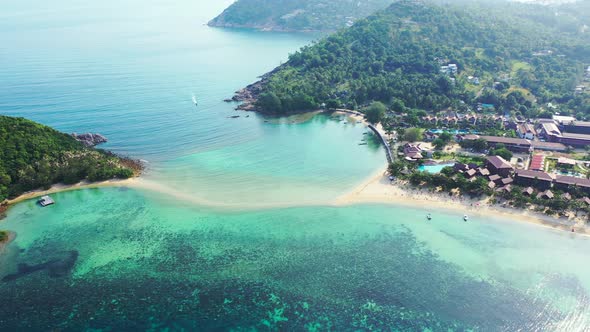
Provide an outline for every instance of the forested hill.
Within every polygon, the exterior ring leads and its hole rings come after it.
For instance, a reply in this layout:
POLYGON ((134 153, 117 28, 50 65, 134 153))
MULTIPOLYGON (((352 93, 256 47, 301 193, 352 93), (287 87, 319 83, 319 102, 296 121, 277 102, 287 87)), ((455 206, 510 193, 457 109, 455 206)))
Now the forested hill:
POLYGON ((276 31, 333 31, 350 25, 355 21, 387 7, 394 0, 238 0, 217 17, 209 22, 209 26, 252 28, 276 31))
POLYGON ((103 151, 85 147, 71 136, 26 119, 0 116, 0 202, 7 198, 15 197, 27 191, 42 188, 47 188, 56 183, 74 184, 82 180, 98 181, 116 178, 130 178, 138 169, 138 164, 133 161, 121 158, 103 151))
POLYGON ((245 101, 241 108, 277 113, 313 109, 324 103, 329 107, 343 107, 356 108, 374 101, 381 101, 398 109, 406 108, 436 111, 451 107, 459 111, 478 101, 497 105, 498 112, 513 111, 532 117, 543 111, 542 106, 549 102, 560 105, 562 113, 577 113, 586 118, 590 113, 590 101, 587 93, 574 93, 576 86, 584 83, 585 68, 590 64, 590 42, 587 18, 590 7, 588 1, 556 7, 502 2, 488 4, 465 2, 460 5, 436 5, 426 1, 404 0, 393 4, 385 10, 359 21, 352 27, 332 35, 291 55, 288 62, 266 75, 262 80, 240 92, 236 98, 245 101), (456 72, 444 65, 457 64, 456 72))

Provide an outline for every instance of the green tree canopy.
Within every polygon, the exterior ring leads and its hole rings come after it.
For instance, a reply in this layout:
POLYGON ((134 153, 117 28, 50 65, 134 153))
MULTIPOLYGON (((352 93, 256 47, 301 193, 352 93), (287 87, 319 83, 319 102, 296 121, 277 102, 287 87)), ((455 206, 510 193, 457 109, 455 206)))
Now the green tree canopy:
POLYGON ((419 128, 409 128, 405 131, 404 136, 404 140, 410 142, 414 142, 419 141, 422 137, 423 130, 419 128))
POLYGON ((385 115, 386 110, 386 106, 383 103, 379 102, 373 102, 370 106, 365 112, 366 119, 372 124, 376 124, 382 121, 385 115))
POLYGON ((97 181, 115 178, 127 178, 134 175, 133 170, 124 164, 122 159, 106 152, 85 147, 71 136, 26 119, 0 116, 0 202, 7 198, 14 197, 30 190, 41 188, 47 188, 55 183, 61 182, 69 184, 78 182, 82 180, 97 181))

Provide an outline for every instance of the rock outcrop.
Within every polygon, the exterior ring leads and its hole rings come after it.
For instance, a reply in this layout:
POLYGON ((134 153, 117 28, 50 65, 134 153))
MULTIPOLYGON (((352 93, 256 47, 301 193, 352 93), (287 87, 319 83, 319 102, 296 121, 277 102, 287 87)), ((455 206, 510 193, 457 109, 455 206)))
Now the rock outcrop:
POLYGON ((100 144, 105 143, 108 141, 105 137, 100 134, 96 133, 85 133, 81 134, 73 133, 72 136, 73 137, 78 141, 82 143, 86 146, 89 147, 93 147, 100 144))
POLYGON ((264 92, 265 86, 268 82, 272 75, 282 67, 280 66, 269 72, 260 77, 260 80, 256 82, 251 84, 244 88, 235 92, 235 94, 231 99, 236 102, 240 102, 236 109, 240 110, 251 111, 261 111, 256 106, 256 102, 259 96, 264 92))

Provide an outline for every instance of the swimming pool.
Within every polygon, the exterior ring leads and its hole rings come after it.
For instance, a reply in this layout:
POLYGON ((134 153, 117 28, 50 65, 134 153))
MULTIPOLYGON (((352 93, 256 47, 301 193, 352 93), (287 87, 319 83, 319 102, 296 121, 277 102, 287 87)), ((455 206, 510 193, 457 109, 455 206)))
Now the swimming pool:
POLYGON ((425 171, 432 174, 440 173, 443 168, 448 166, 452 166, 454 164, 440 164, 436 165, 422 165, 418 167, 418 170, 423 171, 425 171))

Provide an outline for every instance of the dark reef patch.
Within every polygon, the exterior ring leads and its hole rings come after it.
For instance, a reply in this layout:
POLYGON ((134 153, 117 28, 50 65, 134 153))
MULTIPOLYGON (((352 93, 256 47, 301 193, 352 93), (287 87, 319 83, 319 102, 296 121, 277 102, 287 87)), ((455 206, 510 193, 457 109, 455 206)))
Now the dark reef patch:
POLYGON ((56 278, 66 276, 73 268, 78 258, 79 254, 77 251, 68 251, 65 258, 59 259, 52 259, 43 263, 31 265, 24 263, 18 264, 18 269, 16 273, 10 274, 3 277, 1 281, 6 282, 16 280, 38 271, 47 270, 49 277, 56 278))

